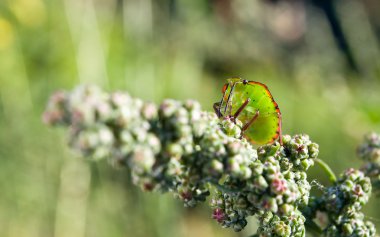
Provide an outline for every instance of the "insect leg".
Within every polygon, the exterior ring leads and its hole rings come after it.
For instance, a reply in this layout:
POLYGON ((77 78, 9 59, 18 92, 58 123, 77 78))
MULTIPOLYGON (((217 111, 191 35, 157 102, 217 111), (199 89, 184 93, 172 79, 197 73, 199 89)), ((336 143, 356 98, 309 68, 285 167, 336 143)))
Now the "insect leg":
POLYGON ((232 114, 232 103, 233 98, 231 98, 230 104, 231 106, 229 106, 228 111, 229 109, 228 114, 230 118, 232 114))
MULTIPOLYGON (((232 96, 230 101, 228 97, 229 102, 228 100, 230 106, 229 107, 229 111, 228 113, 229 117, 232 117, 232 110, 233 98, 232 96)), ((233 90, 235 86, 235 83, 234 83, 231 89, 229 97, 231 94, 232 92, 233 94, 233 90)), ((234 117, 233 120, 235 120, 234 117)))
POLYGON ((247 98, 245 101, 235 113, 233 117, 235 119, 236 119, 248 104, 250 102, 250 98, 247 98))
POLYGON ((224 115, 226 113, 228 106, 230 102, 231 96, 233 94, 234 86, 235 88, 235 83, 234 83, 231 88, 230 92, 228 96, 228 98, 226 102, 226 105, 224 109, 224 115))
POLYGON ((260 113, 258 112, 260 111, 257 111, 254 116, 253 116, 251 120, 249 120, 249 122, 245 124, 242 128, 242 134, 247 130, 258 117, 260 113))
MULTIPOLYGON (((225 96, 226 95, 229 84, 228 84, 226 89, 225 90, 223 94, 223 96, 220 102, 219 103, 218 111, 217 115, 219 116, 220 114, 220 118, 222 116, 221 109, 225 96)), ((215 110, 215 105, 214 108, 215 110)))
POLYGON ((220 109, 221 103, 219 102, 217 102, 213 104, 213 108, 215 112, 218 117, 218 118, 222 117, 222 115, 220 111, 220 109))

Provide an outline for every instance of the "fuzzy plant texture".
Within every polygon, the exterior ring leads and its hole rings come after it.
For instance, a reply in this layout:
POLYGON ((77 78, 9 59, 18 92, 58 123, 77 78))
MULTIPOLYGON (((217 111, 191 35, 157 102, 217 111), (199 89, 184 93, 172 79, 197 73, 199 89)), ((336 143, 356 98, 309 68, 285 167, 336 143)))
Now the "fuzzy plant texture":
POLYGON ((107 93, 94 86, 80 86, 70 92, 59 91, 52 95, 43 117, 45 123, 55 126, 63 126, 68 129, 70 146, 81 153, 85 158, 93 160, 106 159, 114 166, 125 166, 131 174, 133 182, 145 191, 169 192, 182 201, 186 207, 192 207, 207 200, 212 208, 211 217, 223 227, 241 231, 247 224, 247 217, 255 215, 259 224, 258 232, 251 236, 298 237, 309 235, 332 237, 371 237, 376 235, 375 227, 360 210, 368 202, 372 189, 380 191, 380 136, 372 133, 366 137, 364 144, 358 148, 358 156, 366 162, 360 170, 347 169, 337 180, 325 163, 318 158, 319 146, 306 135, 283 136, 283 144, 276 143, 255 148, 245 139, 241 139, 242 122, 220 119, 213 113, 202 111, 198 102, 191 100, 182 102, 169 99, 165 100, 159 105, 133 98, 127 93, 121 92, 107 93), (332 179, 332 185, 327 187, 307 181, 307 170, 315 164, 320 164, 332 179), (317 187, 324 193, 319 196, 311 196, 310 191, 313 185, 317 187))

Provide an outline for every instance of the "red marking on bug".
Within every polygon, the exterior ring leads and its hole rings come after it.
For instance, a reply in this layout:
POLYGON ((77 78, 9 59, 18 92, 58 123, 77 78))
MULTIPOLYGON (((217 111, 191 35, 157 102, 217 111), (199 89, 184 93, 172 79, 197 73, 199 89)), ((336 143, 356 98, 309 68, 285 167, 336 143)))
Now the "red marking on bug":
POLYGON ((224 85, 222 89, 222 93, 226 93, 225 92, 227 89, 229 84, 228 83, 224 84, 224 85))

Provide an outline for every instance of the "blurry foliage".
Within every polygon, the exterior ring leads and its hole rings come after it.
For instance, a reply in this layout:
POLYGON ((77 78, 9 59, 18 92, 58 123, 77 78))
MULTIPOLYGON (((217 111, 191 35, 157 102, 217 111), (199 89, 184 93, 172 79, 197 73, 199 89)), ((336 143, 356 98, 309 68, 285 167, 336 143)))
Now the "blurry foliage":
MULTIPOLYGON (((185 210, 169 197, 142 194, 132 186, 125 172, 115 171, 107 166, 82 162, 64 146, 64 133, 50 130, 42 125, 40 116, 49 95, 58 88, 68 89, 79 83, 94 83, 113 90, 126 90, 139 97, 157 102, 167 97, 179 99, 192 98, 199 100, 205 108, 211 110, 212 103, 220 97, 220 89, 226 77, 237 76, 266 83, 279 104, 284 118, 284 132, 292 134, 302 132, 308 133, 323 148, 320 155, 339 173, 347 166, 358 166, 352 154, 362 135, 371 130, 379 131, 380 77, 379 5, 377 0, 337 0, 332 2, 346 40, 358 68, 356 74, 347 65, 345 56, 339 48, 323 10, 310 1, 259 1, 237 0, 230 1, 124 0, 1 0, 0 5, 0 162, 0 236, 237 236, 229 230, 220 230, 216 223, 209 222, 209 214, 201 208, 185 210), (333 161, 328 157, 340 157, 333 161)), ((369 217, 380 218, 375 200, 366 213, 369 217)))

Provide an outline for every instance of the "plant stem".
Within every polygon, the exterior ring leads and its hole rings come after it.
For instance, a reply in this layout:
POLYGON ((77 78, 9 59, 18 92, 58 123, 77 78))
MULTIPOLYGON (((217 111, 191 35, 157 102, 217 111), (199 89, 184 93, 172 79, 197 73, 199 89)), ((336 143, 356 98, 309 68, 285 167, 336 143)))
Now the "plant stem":
POLYGON ((326 173, 328 174, 329 178, 330 181, 334 184, 337 180, 336 176, 334 172, 332 170, 328 165, 327 163, 326 163, 322 160, 317 158, 316 160, 315 158, 315 163, 319 165, 325 172, 326 173))

